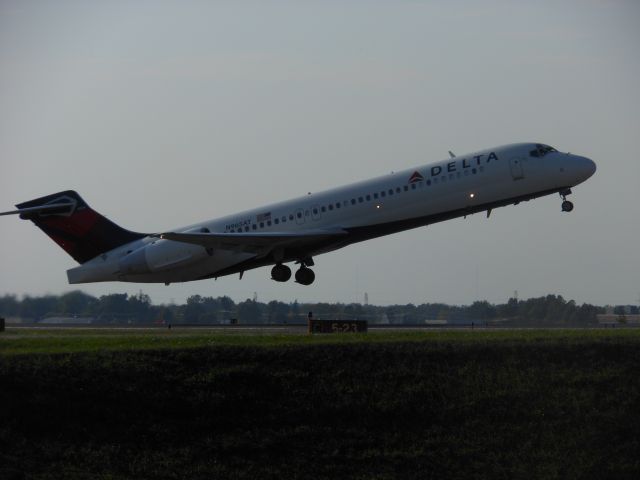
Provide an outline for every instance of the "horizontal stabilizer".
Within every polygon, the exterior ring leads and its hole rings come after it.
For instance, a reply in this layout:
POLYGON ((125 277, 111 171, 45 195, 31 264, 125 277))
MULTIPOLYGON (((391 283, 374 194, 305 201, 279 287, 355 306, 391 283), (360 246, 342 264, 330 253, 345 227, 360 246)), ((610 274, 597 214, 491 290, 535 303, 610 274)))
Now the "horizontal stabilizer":
POLYGON ((23 208, 16 210, 4 212, 0 212, 0 216, 17 214, 36 213, 40 213, 70 215, 75 207, 75 203, 60 203, 56 204, 41 205, 33 207, 23 208))

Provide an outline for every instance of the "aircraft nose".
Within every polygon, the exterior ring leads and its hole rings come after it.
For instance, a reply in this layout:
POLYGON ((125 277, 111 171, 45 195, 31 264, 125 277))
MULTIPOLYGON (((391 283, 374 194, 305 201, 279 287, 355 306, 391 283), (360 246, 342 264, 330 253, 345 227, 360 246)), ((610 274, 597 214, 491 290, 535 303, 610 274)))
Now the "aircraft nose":
POLYGON ((596 165, 594 161, 586 157, 579 157, 577 158, 580 170, 585 180, 591 177, 596 171, 596 165))
POLYGON ((564 161, 559 161, 562 166, 560 170, 565 172, 569 181, 573 182, 573 186, 585 181, 595 173, 596 169, 596 163, 589 158, 568 153, 563 155, 564 161))

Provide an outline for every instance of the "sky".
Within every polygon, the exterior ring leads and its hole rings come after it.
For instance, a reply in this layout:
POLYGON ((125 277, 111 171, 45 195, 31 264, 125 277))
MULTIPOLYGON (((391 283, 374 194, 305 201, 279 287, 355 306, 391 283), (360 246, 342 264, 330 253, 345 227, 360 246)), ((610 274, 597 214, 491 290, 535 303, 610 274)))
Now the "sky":
MULTIPOLYGON (((261 302, 364 302, 365 291, 371 304, 506 302, 517 290, 519 299, 556 294, 583 304, 637 304, 640 300, 640 161, 636 152, 640 131, 640 2, 631 1, 292 1, 1 1, 0 6, 0 210, 12 210, 13 204, 70 188, 78 191, 90 206, 128 230, 158 232, 447 158, 449 149, 458 155, 513 142, 536 141, 594 159, 599 171, 573 192, 574 212, 562 214, 558 195, 495 210, 489 219, 479 214, 360 243, 316 258, 316 281, 311 287, 273 282, 266 267, 219 279, 169 285, 108 283, 80 285, 90 295, 146 292, 154 303, 184 302, 189 295, 228 296, 239 302, 256 294, 261 302)), ((35 295, 64 293, 80 287, 67 284, 66 273, 76 262, 32 224, 11 216, 0 218, 0 294, 35 295)))

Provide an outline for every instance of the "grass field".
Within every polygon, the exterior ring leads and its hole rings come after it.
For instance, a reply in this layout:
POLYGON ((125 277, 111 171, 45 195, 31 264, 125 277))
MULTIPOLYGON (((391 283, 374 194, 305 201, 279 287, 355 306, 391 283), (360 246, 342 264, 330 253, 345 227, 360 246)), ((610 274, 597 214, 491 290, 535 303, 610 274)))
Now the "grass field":
POLYGON ((525 329, 521 330, 495 329, 460 330, 436 329, 425 331, 375 331, 368 334, 340 335, 317 335, 277 333, 269 329, 262 330, 258 328, 248 331, 232 327, 227 329, 185 328, 175 328, 171 330, 160 328, 134 329, 121 328, 40 328, 32 329, 10 328, 0 335, 0 355, 45 354, 118 351, 124 350, 174 349, 226 346, 271 347, 283 345, 294 345, 408 342, 447 342, 480 344, 485 343, 562 343, 607 342, 640 344, 640 329, 525 329))
POLYGON ((424 333, 371 333, 364 335, 240 335, 198 330, 146 331, 98 330, 48 330, 26 331, 10 329, 0 335, 0 478, 368 478, 637 478, 640 474, 640 330, 610 330, 436 331, 424 333))

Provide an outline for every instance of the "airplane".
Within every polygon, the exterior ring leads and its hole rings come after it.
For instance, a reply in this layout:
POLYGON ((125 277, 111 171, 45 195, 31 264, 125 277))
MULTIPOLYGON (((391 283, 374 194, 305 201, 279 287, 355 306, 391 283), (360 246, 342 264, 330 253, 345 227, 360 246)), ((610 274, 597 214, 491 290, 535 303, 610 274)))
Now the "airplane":
POLYGON ((561 152, 550 146, 539 143, 518 143, 487 149, 461 156, 449 152, 449 159, 401 171, 321 192, 169 231, 156 233, 139 233, 122 228, 92 209, 75 191, 68 190, 18 204, 16 210, 0 213, 4 215, 18 214, 23 219, 32 221, 81 265, 67 271, 68 282, 72 284, 114 281, 170 284, 226 276, 265 266, 272 266, 271 278, 278 282, 287 282, 293 273, 287 263, 299 264, 294 280, 303 286, 314 283, 314 257, 358 242, 485 211, 488 218, 494 209, 557 193, 562 197, 561 211, 573 211, 573 204, 567 198, 573 188, 595 174, 596 165, 590 158, 561 152))

